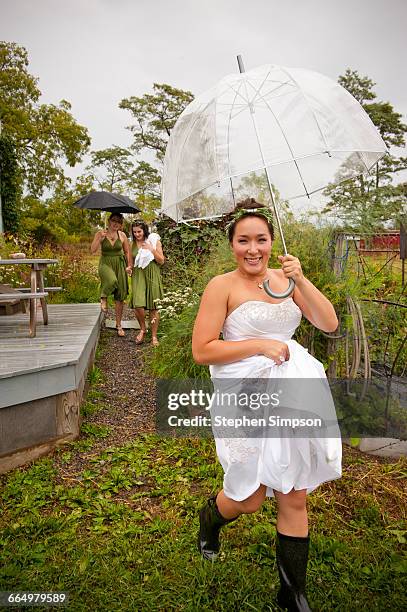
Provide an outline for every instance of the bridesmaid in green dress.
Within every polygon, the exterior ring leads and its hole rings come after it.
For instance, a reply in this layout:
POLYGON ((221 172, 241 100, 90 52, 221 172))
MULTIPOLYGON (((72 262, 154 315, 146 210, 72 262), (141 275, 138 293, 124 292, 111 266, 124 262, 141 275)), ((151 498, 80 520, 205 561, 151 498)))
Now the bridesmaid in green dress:
POLYGON ((101 247, 101 256, 99 262, 99 274, 101 282, 100 298, 101 300, 101 308, 103 312, 107 312, 107 299, 109 295, 113 294, 115 302, 116 326, 118 335, 122 337, 125 335, 122 325, 122 314, 124 301, 128 294, 128 279, 127 274, 131 274, 133 262, 128 240, 124 232, 121 231, 123 220, 123 216, 119 213, 113 213, 110 217, 108 223, 108 229, 98 231, 95 236, 91 245, 91 252, 94 253, 101 247))
POLYGON ((136 316, 140 326, 140 331, 136 338, 136 345, 144 342, 146 332, 145 315, 145 309, 149 310, 149 316, 152 334, 152 345, 159 346, 157 335, 159 320, 159 314, 156 301, 162 299, 163 291, 160 268, 164 261, 164 257, 160 240, 158 234, 150 234, 146 223, 138 220, 131 225, 132 249, 132 255, 134 259, 134 266, 132 276, 132 294, 130 302, 130 306, 135 309, 136 316))

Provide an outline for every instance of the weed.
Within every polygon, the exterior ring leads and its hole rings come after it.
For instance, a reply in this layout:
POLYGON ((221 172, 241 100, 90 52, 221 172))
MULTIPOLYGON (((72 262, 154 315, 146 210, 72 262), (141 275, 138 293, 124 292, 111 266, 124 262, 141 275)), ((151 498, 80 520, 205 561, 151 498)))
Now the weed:
POLYGON ((81 427, 81 431, 89 436, 92 436, 98 438, 105 438, 109 436, 111 429, 106 426, 101 426, 90 423, 84 423, 81 427))
POLYGON ((94 364, 90 370, 89 370, 87 378, 89 383, 91 386, 96 385, 103 381, 103 376, 102 372, 99 367, 95 366, 94 364))

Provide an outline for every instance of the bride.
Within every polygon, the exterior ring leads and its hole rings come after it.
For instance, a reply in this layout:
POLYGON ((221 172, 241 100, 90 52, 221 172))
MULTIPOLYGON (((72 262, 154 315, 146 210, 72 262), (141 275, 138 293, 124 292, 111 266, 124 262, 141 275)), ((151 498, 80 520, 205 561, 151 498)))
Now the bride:
MULTIPOLYGON (((227 235, 238 267, 234 271, 212 278, 204 291, 193 331, 192 346, 194 359, 199 364, 210 365, 211 379, 244 379, 249 378, 290 379, 311 378, 327 382, 323 366, 300 345, 291 339, 303 315, 316 327, 326 332, 336 331, 338 321, 332 304, 303 274, 299 260, 292 255, 280 256, 281 269, 269 269, 268 264, 274 235, 271 210, 251 198, 237 204, 227 235), (296 281, 292 297, 278 301, 268 297, 263 288, 263 282, 268 279, 273 290, 280 293, 286 289, 288 277, 296 281)), ((242 514, 257 512, 267 496, 275 496, 278 505, 276 554, 281 586, 278 595, 278 604, 289 610, 310 611, 306 598, 305 587, 309 543, 306 495, 321 483, 341 476, 341 442, 339 433, 333 437, 300 438, 292 435, 240 439, 217 436, 215 432, 217 454, 224 471, 223 489, 214 497, 209 499, 200 512, 199 550, 204 558, 214 560, 219 552, 219 529, 242 514)), ((328 403, 333 401, 329 393, 328 403)))

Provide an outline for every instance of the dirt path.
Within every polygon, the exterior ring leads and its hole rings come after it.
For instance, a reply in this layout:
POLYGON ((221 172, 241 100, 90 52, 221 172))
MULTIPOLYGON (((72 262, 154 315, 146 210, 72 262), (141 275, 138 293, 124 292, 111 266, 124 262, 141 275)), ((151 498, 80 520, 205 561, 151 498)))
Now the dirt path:
MULTIPOLYGON (((103 394, 103 402, 108 409, 98 412, 90 421, 111 427, 112 431, 109 441, 109 445, 120 445, 130 441, 141 432, 151 432, 155 430, 155 379, 146 371, 148 358, 154 349, 151 345, 150 338, 142 345, 136 345, 134 340, 138 330, 126 330, 126 337, 118 337, 115 330, 102 327, 100 345, 102 354, 95 364, 102 372, 104 380, 96 386, 103 394)), ((124 318, 130 319, 129 313, 125 312, 124 318)))
MULTIPOLYGON (((145 343, 139 346, 134 341, 137 330, 126 330, 126 337, 118 337, 116 330, 107 328, 102 324, 97 358, 94 365, 101 374, 101 380, 92 385, 87 396, 82 403, 82 414, 85 408, 85 415, 82 419, 82 424, 109 428, 109 435, 103 438, 95 436, 91 449, 73 453, 69 465, 63 468, 75 476, 84 469, 91 457, 109 447, 125 445, 133 440, 141 433, 155 432, 155 379, 147 371, 148 358, 154 350, 149 334, 145 343)), ((132 312, 126 309, 122 319, 133 319, 132 312)), ((114 318, 114 312, 109 310, 106 318, 114 318)), ((82 433, 80 440, 84 438, 82 433)))

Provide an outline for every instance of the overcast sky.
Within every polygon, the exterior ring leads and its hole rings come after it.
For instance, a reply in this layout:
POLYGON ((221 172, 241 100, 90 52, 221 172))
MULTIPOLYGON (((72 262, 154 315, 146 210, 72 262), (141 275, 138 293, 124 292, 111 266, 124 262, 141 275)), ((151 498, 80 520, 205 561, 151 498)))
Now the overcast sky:
POLYGON ((89 129, 93 150, 115 145, 129 146, 132 134, 124 128, 132 121, 128 111, 120 110, 117 105, 122 98, 149 92, 154 82, 169 84, 198 94, 213 85, 226 74, 237 71, 236 54, 242 54, 247 69, 266 63, 313 69, 335 79, 349 67, 377 82, 376 91, 379 99, 389 100, 407 121, 406 57, 407 0, 183 0, 0 0, 0 39, 26 46, 30 60, 29 72, 38 76, 44 102, 57 102, 63 98, 71 102, 74 117, 89 129))

